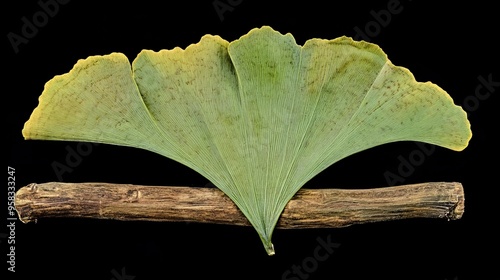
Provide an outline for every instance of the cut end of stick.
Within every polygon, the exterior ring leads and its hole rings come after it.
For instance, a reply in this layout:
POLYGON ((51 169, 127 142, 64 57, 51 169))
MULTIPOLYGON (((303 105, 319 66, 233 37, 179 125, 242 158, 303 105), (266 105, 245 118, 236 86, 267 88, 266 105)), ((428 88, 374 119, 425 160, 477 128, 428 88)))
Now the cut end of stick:
POLYGON ((456 220, 461 219, 464 213, 465 207, 465 201, 464 192, 462 184, 455 182, 454 185, 454 191, 453 195, 456 197, 455 204, 450 207, 449 210, 447 217, 450 220, 456 220))

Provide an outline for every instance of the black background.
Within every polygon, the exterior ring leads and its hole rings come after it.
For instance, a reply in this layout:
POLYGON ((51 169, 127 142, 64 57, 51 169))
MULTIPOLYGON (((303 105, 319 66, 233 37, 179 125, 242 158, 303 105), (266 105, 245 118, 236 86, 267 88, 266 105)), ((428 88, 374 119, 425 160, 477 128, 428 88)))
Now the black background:
MULTIPOLYGON (((273 237, 277 255, 267 256, 255 231, 244 227, 187 223, 124 222, 84 219, 47 219, 28 224, 16 223, 16 273, 8 272, 6 263, 2 262, 9 278, 64 279, 121 279, 114 274, 127 274, 123 279, 281 279, 284 272, 311 256, 318 245, 317 237, 342 244, 310 274, 307 279, 476 279, 497 277, 498 243, 493 237, 499 233, 492 226, 498 222, 495 211, 497 184, 494 180, 498 165, 494 146, 497 112, 493 109, 498 100, 496 89, 490 96, 464 106, 472 123, 473 138, 464 152, 454 152, 438 147, 399 184, 439 181, 459 181, 465 186, 466 210, 462 219, 454 221, 427 219, 416 219, 360 225, 339 229, 295 230, 276 230, 273 237)), ((60 7, 16 53, 7 35, 11 32, 21 35, 24 16, 29 20, 42 8, 34 0, 3 3, 4 29, 3 51, 4 55, 3 88, 7 116, 8 164, 16 169, 16 183, 18 188, 33 182, 40 183, 59 180, 51 166, 54 161, 64 163, 68 147, 76 150, 77 142, 24 141, 20 131, 38 102, 44 84, 54 76, 68 72, 79 59, 92 55, 124 52, 131 60, 143 49, 161 50, 196 43, 206 33, 218 35, 231 42, 253 28, 269 25, 282 33, 292 33, 300 45, 312 37, 330 39, 343 35, 355 36, 354 27, 362 29, 374 19, 372 11, 386 10, 389 0, 358 2, 285 1, 275 4, 262 1, 227 1, 235 5, 232 10, 224 12, 221 20, 211 1, 171 1, 160 4, 150 1, 126 1, 106 2, 72 0, 60 7)), ((494 5, 479 2, 441 2, 400 0, 401 11, 378 30, 372 29, 371 41, 381 46, 394 64, 409 68, 419 82, 432 81, 447 91, 458 105, 473 98, 480 76, 500 81, 498 70, 498 10, 494 5)), ((63 182, 103 182, 204 187, 209 182, 193 171, 173 161, 143 150, 104 145, 98 145, 71 172, 63 174, 63 182)), ((307 188, 356 188, 385 187, 389 185, 384 175, 388 171, 397 174, 401 158, 406 158, 418 148, 413 142, 400 142, 381 146, 356 154, 333 165, 308 183, 307 188)), ((8 252, 6 238, 1 238, 2 260, 8 252)))

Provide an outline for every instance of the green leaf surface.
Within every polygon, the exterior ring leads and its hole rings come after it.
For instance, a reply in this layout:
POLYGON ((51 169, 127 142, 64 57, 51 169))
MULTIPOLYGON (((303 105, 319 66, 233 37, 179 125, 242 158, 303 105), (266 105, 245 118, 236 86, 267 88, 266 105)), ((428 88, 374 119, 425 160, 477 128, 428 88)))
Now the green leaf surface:
POLYGON ((256 229, 268 253, 275 254, 270 237, 285 205, 307 181, 332 164, 350 155, 378 145, 399 141, 420 141, 459 151, 466 147, 471 137, 470 126, 465 112, 436 84, 417 82, 407 69, 393 65, 378 46, 346 37, 331 40, 311 39, 302 46, 297 45, 291 34, 282 35, 268 26, 253 30, 231 43, 217 36, 205 35, 200 42, 186 47, 159 51, 143 50, 131 64, 123 54, 116 53, 79 60, 69 73, 55 77, 47 83, 36 108, 23 129, 25 139, 86 141, 135 147, 151 151, 173 159, 199 172, 230 197, 256 229))

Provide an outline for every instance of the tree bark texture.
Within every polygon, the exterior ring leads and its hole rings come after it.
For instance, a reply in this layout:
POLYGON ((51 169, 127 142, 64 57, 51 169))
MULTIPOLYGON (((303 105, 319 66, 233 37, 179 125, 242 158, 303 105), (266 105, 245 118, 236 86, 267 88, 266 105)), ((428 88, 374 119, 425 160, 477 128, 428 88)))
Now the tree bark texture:
MULTIPOLYGON (((59 217, 109 219, 129 221, 141 220, 150 221, 189 222, 208 223, 250 226, 249 222, 232 201, 217 188, 202 188, 175 186, 146 186, 126 184, 94 183, 69 183, 51 182, 40 184, 33 183, 18 190, 16 194, 15 203, 20 220, 26 223, 38 219, 59 217)), ((460 219, 464 211, 464 196, 462 184, 455 182, 433 182, 427 183, 368 189, 301 189, 286 206, 277 224, 277 228, 295 229, 300 228, 335 228, 364 223, 413 218, 442 218, 450 220, 460 219)))

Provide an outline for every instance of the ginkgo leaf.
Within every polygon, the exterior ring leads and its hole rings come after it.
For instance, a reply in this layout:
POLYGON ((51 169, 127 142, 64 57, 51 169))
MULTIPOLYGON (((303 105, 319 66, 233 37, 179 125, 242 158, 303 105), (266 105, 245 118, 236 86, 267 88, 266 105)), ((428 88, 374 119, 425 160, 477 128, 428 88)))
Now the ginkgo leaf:
POLYGON ((225 193, 240 209, 257 231, 268 253, 274 254, 271 236, 282 211, 290 199, 307 181, 332 164, 350 155, 375 146, 396 141, 420 141, 459 151, 466 147, 472 135, 466 114, 443 89, 434 84, 417 82, 407 69, 393 65, 377 45, 344 37, 331 40, 311 39, 299 47, 291 34, 282 35, 268 26, 253 30, 233 42, 228 42, 218 36, 204 35, 200 42, 187 47, 159 51, 143 50, 131 64, 123 54, 116 53, 79 60, 69 73, 55 77, 46 84, 38 105, 25 125, 23 132, 25 139, 86 141, 135 147, 151 151, 175 160, 199 172, 225 193))

